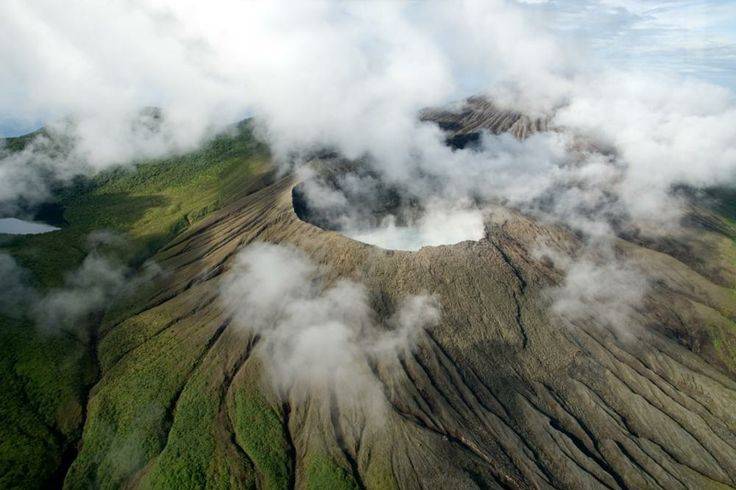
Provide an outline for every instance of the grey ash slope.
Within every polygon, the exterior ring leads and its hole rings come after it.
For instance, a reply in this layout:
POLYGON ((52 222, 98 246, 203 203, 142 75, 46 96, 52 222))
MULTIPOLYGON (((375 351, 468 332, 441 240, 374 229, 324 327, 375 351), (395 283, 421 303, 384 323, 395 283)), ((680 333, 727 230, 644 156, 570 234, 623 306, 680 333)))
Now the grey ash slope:
MULTIPOLYGON (((643 327, 622 333, 582 319, 573 326, 550 314, 547 288, 562 281, 561 273, 544 260, 533 258, 532 249, 541 238, 553 248, 570 251, 581 247, 580 238, 561 228, 540 224, 505 208, 495 208, 481 241, 425 248, 415 253, 380 250, 301 221, 293 211, 292 192, 296 183, 289 175, 261 188, 172 241, 155 259, 170 273, 137 314, 120 322, 108 321, 100 344, 101 380, 91 394, 81 450, 65 481, 69 489, 87 486, 177 487, 422 488, 736 488, 736 384, 730 359, 712 345, 715 331, 727 345, 733 345, 736 271, 731 260, 716 269, 701 265, 718 260, 731 241, 720 233, 697 228, 677 241, 679 251, 707 242, 710 255, 688 264, 668 254, 674 245, 618 240, 616 248, 651 274, 655 282, 634 320, 643 327), (416 351, 403 353, 397 363, 375 360, 365 367, 379 380, 387 409, 378 424, 365 407, 345 402, 334 385, 308 394, 307 400, 280 400, 261 380, 259 337, 236 332, 215 297, 237 251, 255 240, 297 246, 330 271, 329 282, 346 276, 367 285, 377 314, 387 318, 405 295, 427 292, 437 295, 444 312, 440 324, 422 333, 416 351)), ((503 128, 521 127, 514 115, 503 128)))

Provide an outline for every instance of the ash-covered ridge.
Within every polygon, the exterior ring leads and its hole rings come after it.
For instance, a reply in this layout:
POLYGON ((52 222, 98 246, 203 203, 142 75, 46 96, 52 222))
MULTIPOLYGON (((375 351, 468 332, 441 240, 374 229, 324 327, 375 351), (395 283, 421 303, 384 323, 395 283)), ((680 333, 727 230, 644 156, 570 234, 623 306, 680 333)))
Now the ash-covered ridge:
POLYGON ((478 142, 482 131, 487 131, 494 134, 508 133, 519 139, 523 139, 536 132, 549 130, 549 124, 547 118, 534 118, 519 112, 500 109, 491 101, 483 97, 477 96, 469 98, 456 108, 444 109, 425 109, 420 115, 420 120, 435 122, 448 134, 447 143, 454 147, 461 149, 478 142))

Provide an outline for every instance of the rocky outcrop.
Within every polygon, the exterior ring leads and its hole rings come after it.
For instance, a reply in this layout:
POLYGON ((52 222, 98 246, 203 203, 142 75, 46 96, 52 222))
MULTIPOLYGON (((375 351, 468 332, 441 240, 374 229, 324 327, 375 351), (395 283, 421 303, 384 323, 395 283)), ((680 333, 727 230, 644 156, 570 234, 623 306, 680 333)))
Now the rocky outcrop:
POLYGON ((501 109, 484 97, 471 97, 455 110, 447 109, 427 109, 420 114, 420 120, 436 122, 439 127, 448 133, 447 141, 452 147, 461 148, 478 142, 482 131, 487 131, 494 134, 508 133, 519 139, 523 139, 536 132, 549 130, 549 121, 545 118, 534 118, 519 112, 501 109))

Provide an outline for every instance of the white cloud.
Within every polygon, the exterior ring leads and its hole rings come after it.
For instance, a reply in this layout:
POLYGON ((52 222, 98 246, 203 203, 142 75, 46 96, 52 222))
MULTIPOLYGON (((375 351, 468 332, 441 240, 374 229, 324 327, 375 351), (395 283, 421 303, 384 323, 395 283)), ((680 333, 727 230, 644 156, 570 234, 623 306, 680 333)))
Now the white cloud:
MULTIPOLYGON (((632 72, 645 63, 617 66, 625 54, 646 62, 654 58, 670 65, 675 53, 715 50, 728 56, 734 35, 704 7, 705 3, 577 2, 578 9, 552 1, 532 6, 498 0, 443 3, 244 2, 225 0, 213 3, 163 0, 148 2, 116 0, 97 5, 86 1, 8 0, 0 5, 0 120, 12 116, 29 120, 69 117, 76 122, 63 128, 72 137, 73 147, 60 158, 48 159, 33 149, 0 161, 0 200, 28 195, 43 198, 49 176, 64 179, 136 158, 190 149, 215 129, 250 111, 258 117, 278 159, 287 160, 293 153, 328 146, 350 159, 361 158, 384 183, 401 189, 429 210, 430 197, 441 210, 465 210, 478 201, 496 200, 599 237, 613 235, 608 222, 612 216, 634 224, 650 220, 662 227, 678 218, 678 202, 670 196, 670 187, 680 184, 699 186, 734 182, 736 109, 731 91, 706 82, 687 81, 658 74, 632 72), (444 145, 444 135, 434 125, 417 122, 417 111, 461 98, 469 87, 491 94, 500 105, 548 117, 560 129, 517 141, 507 136, 485 136, 478 151, 453 151, 444 145), (159 129, 154 121, 137 122, 142 106, 160 106, 165 117, 159 129), (601 49, 603 45, 618 45, 614 54, 601 49), (591 29, 575 29, 571 22, 589 25, 591 29), (590 48, 579 40, 595 40, 590 48)), ((438 228, 454 231, 428 213, 425 218, 427 240, 434 241, 438 228)), ((732 17, 734 7, 719 3, 716 11, 732 17)), ((332 193, 333 203, 350 207, 356 204, 332 193)))
POLYGON ((237 327, 261 337, 262 352, 267 374, 275 389, 284 396, 299 396, 338 383, 341 396, 366 402, 383 399, 368 366, 369 359, 394 359, 397 354, 413 347, 417 336, 423 328, 436 324, 439 319, 439 310, 434 300, 426 296, 409 296, 399 305, 394 315, 384 320, 384 325, 376 324, 380 319, 370 306, 367 290, 360 284, 344 279, 328 286, 322 282, 322 270, 302 252, 292 247, 259 243, 248 246, 239 253, 234 266, 225 277, 222 289, 222 300, 237 327))
MULTIPOLYGON (((335 146, 349 159, 370 154, 390 178, 410 179, 418 157, 424 170, 448 156, 438 148, 441 136, 436 129, 417 123, 415 114, 423 107, 443 104, 459 97, 467 83, 492 94, 496 100, 515 108, 544 114, 563 105, 565 114, 584 111, 595 100, 601 112, 597 125, 608 125, 604 112, 632 102, 632 111, 621 116, 631 133, 652 131, 660 105, 684 102, 686 108, 668 113, 668 125, 687 124, 696 104, 734 106, 716 88, 701 84, 680 90, 652 78, 647 81, 613 69, 599 73, 600 63, 571 39, 551 34, 558 25, 546 25, 528 8, 501 1, 446 3, 245 2, 222 0, 214 6, 192 1, 131 2, 120 0, 98 5, 81 0, 65 2, 11 0, 3 4, 0 57, 6 68, 0 76, 0 114, 32 119, 70 116, 78 122, 70 129, 76 140, 72 155, 51 166, 63 178, 142 156, 153 156, 193 147, 214 127, 221 127, 249 111, 263 119, 267 134, 278 155, 315 146, 335 146), (146 105, 160 106, 165 116, 163 127, 154 131, 132 123, 146 105)), ((691 16, 681 13, 696 10, 691 31, 700 32, 710 21, 703 8, 623 4, 606 4, 606 10, 628 12, 632 24, 683 25, 691 16)), ((41 185, 36 174, 25 177, 19 166, 7 161, 4 169, 25 183, 5 190, 32 193, 41 185)), ((722 146, 730 135, 723 128, 699 143, 722 146)), ((724 127, 731 119, 727 109, 722 111, 724 127)), ((652 148, 657 160, 666 152, 652 148)), ((592 118, 580 122, 588 131, 592 118)), ((691 136, 687 150, 697 147, 691 136)), ((730 163, 718 164, 728 172, 730 163)), ((563 120, 575 128, 569 116, 563 120)))
POLYGON ((31 277, 27 270, 20 266, 12 256, 4 252, 0 252, 0 275, 3 279, 3 287, 0 293, 0 313, 12 318, 17 318, 22 317, 25 312, 28 305, 33 303, 37 298, 37 294, 35 290, 31 285, 31 277))
POLYGON ((552 299, 552 312, 565 318, 573 323, 582 322, 606 328, 614 328, 623 333, 631 330, 635 323, 636 308, 641 306, 648 287, 648 281, 644 274, 636 268, 623 256, 617 257, 614 249, 609 242, 594 242, 583 248, 579 256, 571 257, 547 247, 541 247, 534 252, 536 257, 546 256, 552 259, 555 266, 566 275, 561 284, 546 291, 552 299))
POLYGON ((32 282, 32 275, 7 253, 0 253, 0 274, 4 279, 4 286, 0 294, 0 313, 15 318, 29 317, 43 332, 54 333, 64 331, 78 335, 91 319, 90 315, 99 313, 105 309, 111 301, 125 297, 161 273, 160 268, 153 262, 147 262, 137 271, 133 271, 115 258, 113 254, 102 252, 102 247, 107 252, 118 250, 126 245, 125 240, 120 236, 104 231, 90 233, 87 239, 88 254, 78 267, 67 272, 62 285, 44 290, 37 289, 32 282))
POLYGON ((459 206, 447 209, 447 202, 430 203, 416 221, 405 224, 397 224, 395 215, 389 215, 382 219, 378 226, 364 230, 351 228, 343 229, 343 233, 353 239, 378 246, 387 249, 415 251, 425 246, 433 246, 457 243, 468 240, 480 240, 484 235, 484 221, 482 212, 476 208, 459 206))

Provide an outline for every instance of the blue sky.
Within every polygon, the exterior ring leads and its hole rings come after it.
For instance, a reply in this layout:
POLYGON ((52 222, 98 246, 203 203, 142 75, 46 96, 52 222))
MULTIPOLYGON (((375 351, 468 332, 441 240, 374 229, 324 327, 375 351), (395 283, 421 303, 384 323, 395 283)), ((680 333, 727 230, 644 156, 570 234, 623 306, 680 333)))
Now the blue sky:
POLYGON ((534 1, 519 2, 540 22, 560 34, 585 44, 602 62, 628 68, 673 73, 706 80, 734 89, 736 85, 736 0, 564 0, 534 1))

